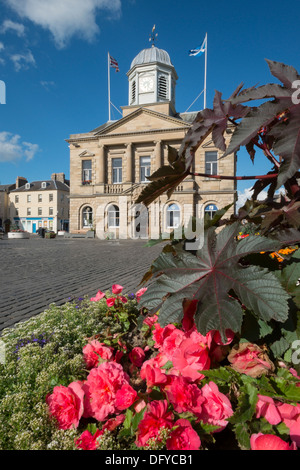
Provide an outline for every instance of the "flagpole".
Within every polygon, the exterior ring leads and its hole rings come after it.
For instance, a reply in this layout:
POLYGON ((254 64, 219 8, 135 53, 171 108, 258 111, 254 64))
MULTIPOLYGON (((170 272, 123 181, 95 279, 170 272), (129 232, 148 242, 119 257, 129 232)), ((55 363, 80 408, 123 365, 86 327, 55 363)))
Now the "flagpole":
POLYGON ((109 117, 109 121, 111 121, 111 106, 110 101, 111 103, 110 94, 110 55, 108 51, 108 101, 109 117))
POLYGON ((204 81, 204 109, 206 109, 206 98, 207 80, 207 34, 206 32, 205 43, 205 64, 204 81))

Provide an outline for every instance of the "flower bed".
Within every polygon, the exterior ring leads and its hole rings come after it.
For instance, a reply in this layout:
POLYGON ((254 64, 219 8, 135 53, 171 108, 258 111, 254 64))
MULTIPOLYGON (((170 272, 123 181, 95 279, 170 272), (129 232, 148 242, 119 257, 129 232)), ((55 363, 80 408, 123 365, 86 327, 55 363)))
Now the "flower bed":
POLYGON ((145 289, 134 295, 122 295, 122 286, 114 285, 111 293, 98 292, 94 298, 71 301, 63 307, 51 306, 50 310, 39 316, 4 332, 1 338, 6 347, 6 363, 0 366, 0 449, 95 450, 174 450, 265 449, 296 450, 300 443, 300 382, 297 372, 287 362, 273 361, 269 350, 249 342, 243 342, 228 329, 226 342, 222 342, 218 332, 211 331, 203 337, 193 325, 193 303, 188 304, 182 323, 160 327, 158 315, 148 316, 146 309, 140 309, 140 299, 145 289))
POLYGON ((7 234, 9 239, 29 239, 29 233, 24 231, 18 230, 14 231, 11 231, 7 234))

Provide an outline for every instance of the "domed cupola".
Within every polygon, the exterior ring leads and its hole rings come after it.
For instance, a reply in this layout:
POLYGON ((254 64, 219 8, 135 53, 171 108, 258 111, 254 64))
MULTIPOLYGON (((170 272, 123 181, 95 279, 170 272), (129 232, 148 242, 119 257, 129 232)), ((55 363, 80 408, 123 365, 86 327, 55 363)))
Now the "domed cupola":
POLYGON ((174 66, 172 64, 169 54, 164 50, 152 45, 152 47, 141 50, 133 60, 129 71, 127 74, 129 82, 129 106, 140 105, 163 102, 170 102, 175 110, 175 91, 177 76, 174 66))

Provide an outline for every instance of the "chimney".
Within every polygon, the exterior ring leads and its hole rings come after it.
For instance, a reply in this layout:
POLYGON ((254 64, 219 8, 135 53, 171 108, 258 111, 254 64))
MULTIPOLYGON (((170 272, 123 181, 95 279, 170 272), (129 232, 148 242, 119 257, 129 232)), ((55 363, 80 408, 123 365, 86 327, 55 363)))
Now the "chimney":
POLYGON ((16 189, 17 189, 23 186, 28 182, 26 178, 22 177, 19 177, 19 175, 16 180, 16 189))
POLYGON ((65 174, 63 173, 54 173, 51 175, 51 179, 55 181, 58 181, 64 183, 65 181, 65 174))

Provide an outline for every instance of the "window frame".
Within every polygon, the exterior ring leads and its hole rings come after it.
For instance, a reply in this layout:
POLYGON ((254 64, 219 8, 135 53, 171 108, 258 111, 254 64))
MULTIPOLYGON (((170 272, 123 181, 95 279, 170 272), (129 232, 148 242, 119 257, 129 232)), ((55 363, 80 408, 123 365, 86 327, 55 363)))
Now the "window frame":
POLYGON ((123 161, 121 157, 116 157, 118 158, 112 158, 111 166, 112 168, 112 184, 120 184, 122 183, 123 173, 123 161), (121 161, 121 165, 119 166, 114 166, 114 165, 116 161, 121 161), (115 181, 115 173, 117 177, 115 181), (116 174, 115 172, 116 170, 116 174))
POLYGON ((146 177, 151 175, 151 156, 141 156, 140 159, 140 182, 143 183, 149 183, 150 181, 146 179, 146 177), (148 164, 142 164, 142 160, 144 159, 148 159, 148 164), (145 169, 145 178, 144 180, 142 176, 142 169, 145 169), (148 169, 148 176, 146 173, 147 173, 146 169, 148 169))
POLYGON ((205 154, 205 174, 212 175, 217 175, 218 173, 218 152, 216 151, 206 151, 205 154), (208 161, 207 157, 212 156, 213 153, 215 157, 215 160, 208 161))
POLYGON ((112 204, 108 207, 107 212, 108 228, 111 229, 115 228, 115 229, 120 227, 120 208, 116 204, 112 204), (115 223, 111 224, 111 220, 115 221, 113 222, 115 223), (112 215, 112 219, 111 217, 112 215))
POLYGON ((181 210, 178 204, 176 203, 171 203, 167 206, 166 211, 166 227, 169 229, 175 229, 179 227, 180 226, 181 216, 181 210), (174 223, 176 219, 175 215, 173 214, 178 213, 177 215, 178 223, 177 225, 174 223), (177 208, 176 210, 174 207, 174 206, 177 208), (172 206, 172 210, 171 208, 172 206), (171 224, 172 222, 172 226, 171 224))

